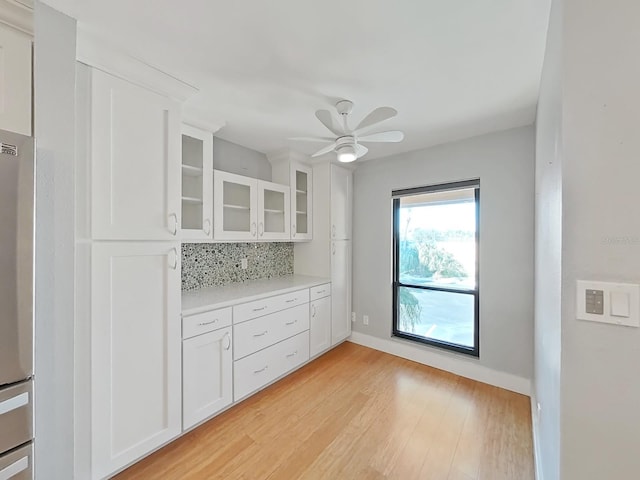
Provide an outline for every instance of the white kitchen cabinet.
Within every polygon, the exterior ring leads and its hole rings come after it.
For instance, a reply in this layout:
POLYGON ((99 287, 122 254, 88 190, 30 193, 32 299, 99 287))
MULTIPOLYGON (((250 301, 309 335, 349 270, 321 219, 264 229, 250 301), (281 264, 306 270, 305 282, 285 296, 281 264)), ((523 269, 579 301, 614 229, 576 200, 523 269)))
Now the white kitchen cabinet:
MULTIPOLYGON (((310 325, 309 329, 310 341, 310 357, 314 357, 327 350, 331 347, 331 298, 330 294, 331 288, 331 284, 326 284, 320 287, 316 287, 316 290, 321 290, 323 296, 312 300, 310 304, 310 325)), ((313 297, 313 289, 311 289, 313 297)))
POLYGON ((351 240, 337 240, 332 242, 331 249, 331 323, 332 321, 331 333, 332 339, 331 344, 335 345, 350 336, 351 330, 351 240))
POLYGON ((257 183, 256 179, 217 170, 214 170, 214 239, 219 240, 233 240, 242 241, 257 239, 257 183))
POLYGON ((1 77, 0 84, 0 129, 14 132, 29 136, 32 135, 32 36, 0 22, 0 73, 1 77))
POLYGON ((178 238, 181 212, 180 197, 181 168, 180 127, 180 106, 176 101, 96 69, 91 69, 91 121, 90 125, 91 163, 91 236, 97 240, 169 240, 178 238))
POLYGON ((352 185, 352 171, 333 165, 331 167, 331 238, 333 240, 344 240, 351 239, 352 185))
POLYGON ((231 404, 233 400, 233 381, 232 331, 231 326, 183 340, 183 429, 187 429, 208 418, 231 404))
POLYGON ((234 400, 237 401, 262 388, 274 380, 309 360, 309 332, 305 331, 296 336, 289 338, 241 359, 234 363, 234 400))
POLYGON ((188 125, 182 125, 182 188, 181 192, 182 212, 182 238, 190 240, 209 240, 213 238, 213 134, 188 125))
POLYGON ((313 239, 313 175, 311 166, 295 159, 297 155, 292 156, 293 152, 285 151, 267 157, 272 164, 272 177, 274 181, 289 185, 291 190, 291 241, 307 241, 313 239))
POLYGON ((91 244, 91 441, 93 478, 104 478, 177 436, 181 431, 181 397, 180 256, 180 244, 173 242, 108 242, 91 244))
POLYGON ((262 240, 269 241, 290 239, 290 211, 289 186, 282 185, 221 171, 214 170, 214 239, 238 241, 262 240))

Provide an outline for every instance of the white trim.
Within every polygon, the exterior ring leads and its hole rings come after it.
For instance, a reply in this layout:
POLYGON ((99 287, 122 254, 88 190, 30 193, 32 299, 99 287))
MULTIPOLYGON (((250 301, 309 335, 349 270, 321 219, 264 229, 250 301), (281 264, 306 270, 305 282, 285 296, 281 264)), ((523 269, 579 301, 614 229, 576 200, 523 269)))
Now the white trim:
POLYGON ((0 22, 17 29, 31 36, 34 34, 33 19, 33 7, 27 6, 23 0, 22 2, 15 0, 0 0, 0 22))
POLYGON ((310 161, 310 157, 302 153, 287 147, 273 152, 266 153, 267 158, 272 165, 278 163, 286 161, 294 161, 303 163, 308 164, 310 161))
POLYGON ((408 344, 404 341, 380 338, 354 331, 348 340, 352 342, 436 368, 484 383, 529 396, 531 391, 531 381, 526 378, 504 372, 497 371, 464 359, 454 358, 454 356, 443 355, 408 344))
POLYGON ((140 59, 134 57, 114 47, 93 33, 87 30, 85 26, 79 24, 77 32, 77 48, 76 57, 78 61, 163 95, 182 102, 198 93, 199 89, 179 79, 140 59))
POLYGON ((182 122, 193 127, 215 134, 217 132, 226 125, 225 121, 215 118, 213 118, 210 112, 198 109, 185 105, 182 109, 182 122))
POLYGON ((535 392, 533 392, 531 396, 531 412, 532 426, 533 444, 533 448, 535 475, 535 480, 544 480, 541 462, 539 436, 539 418, 537 406, 537 400, 535 396, 535 392))

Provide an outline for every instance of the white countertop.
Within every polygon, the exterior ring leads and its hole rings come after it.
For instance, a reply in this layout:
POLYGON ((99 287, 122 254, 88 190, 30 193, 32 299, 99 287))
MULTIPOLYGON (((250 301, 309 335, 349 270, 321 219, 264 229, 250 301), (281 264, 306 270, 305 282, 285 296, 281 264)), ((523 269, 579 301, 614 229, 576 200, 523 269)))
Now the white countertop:
POLYGON ((189 315, 256 300, 275 295, 287 293, 304 288, 308 288, 330 282, 328 278, 299 275, 289 275, 267 279, 263 279, 231 284, 226 286, 210 287, 182 293, 182 315, 189 315))

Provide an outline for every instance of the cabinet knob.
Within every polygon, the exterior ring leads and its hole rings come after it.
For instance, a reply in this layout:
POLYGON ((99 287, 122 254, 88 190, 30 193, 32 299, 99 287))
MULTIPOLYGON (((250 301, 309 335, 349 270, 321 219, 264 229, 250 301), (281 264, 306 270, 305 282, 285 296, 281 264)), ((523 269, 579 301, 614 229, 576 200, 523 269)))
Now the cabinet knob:
POLYGON ((205 219, 204 224, 204 232, 206 235, 210 235, 211 231, 211 223, 209 219, 205 219))
POLYGON ((255 237, 256 235, 256 222, 252 222, 250 232, 251 232, 251 236, 255 237))
POLYGON ((259 225, 259 235, 262 237, 264 234, 264 226, 263 222, 260 222, 259 225))
POLYGON ((227 344, 224 348, 224 350, 229 350, 231 346, 231 337, 229 333, 225 333, 225 338, 226 338, 228 343, 227 344))

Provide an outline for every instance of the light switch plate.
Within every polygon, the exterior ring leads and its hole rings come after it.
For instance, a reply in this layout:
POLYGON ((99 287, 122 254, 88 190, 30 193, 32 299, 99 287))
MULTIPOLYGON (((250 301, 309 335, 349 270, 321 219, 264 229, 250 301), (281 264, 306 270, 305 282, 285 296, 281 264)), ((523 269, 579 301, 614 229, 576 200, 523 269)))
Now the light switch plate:
POLYGON ((640 285, 632 284, 577 280, 576 317, 581 320, 636 327, 640 327, 640 285), (602 313, 588 313, 588 311, 596 311, 591 309, 595 298, 600 296, 594 297, 594 292, 603 291, 603 297, 602 313), (626 316, 627 305, 625 301, 628 297, 628 315, 626 316))

